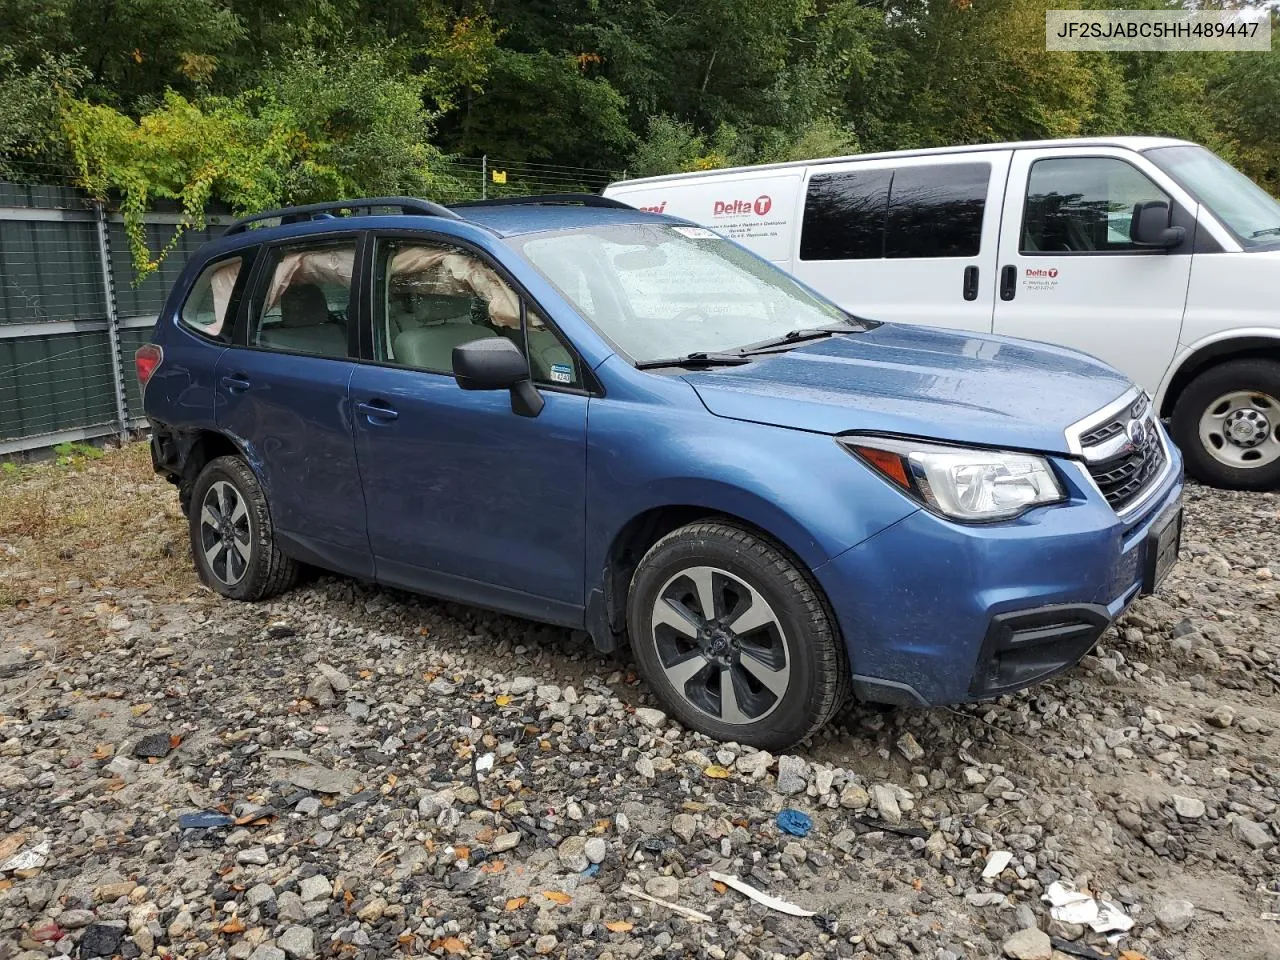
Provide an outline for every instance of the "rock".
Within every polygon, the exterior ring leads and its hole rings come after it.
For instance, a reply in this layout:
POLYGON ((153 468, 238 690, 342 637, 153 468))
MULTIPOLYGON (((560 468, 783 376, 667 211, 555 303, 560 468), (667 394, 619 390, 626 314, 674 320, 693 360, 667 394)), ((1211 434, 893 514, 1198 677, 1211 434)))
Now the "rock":
POLYGON ((82 909, 72 909, 64 911, 57 916, 57 924, 65 929, 77 929, 89 926, 97 918, 93 911, 82 909))
POLYGON ((181 939, 194 928, 194 920, 191 914, 185 910, 181 910, 169 925, 167 932, 170 940, 172 941, 181 939))
POLYGON ((652 779, 656 777, 656 768, 652 760, 646 756, 641 756, 637 761, 635 765, 636 772, 642 777, 648 779, 652 779))
POLYGON ((808 784, 808 763, 802 758, 791 755, 783 755, 778 758, 777 791, 785 796, 789 796, 804 792, 808 784))
POLYGON ((110 957, 115 954, 123 938, 125 929, 123 924, 109 923, 94 923, 86 928, 80 942, 80 956, 85 958, 98 957, 110 957))
POLYGON ((774 762, 773 756, 768 751, 756 751, 738 757, 735 766, 739 774, 751 780, 756 781, 763 779, 774 762))
POLYGON ((824 797, 831 793, 834 783, 834 771, 827 768, 820 768, 815 770, 814 779, 814 784, 815 790, 819 797, 824 797))
POLYGON ((427 690, 434 695, 444 697, 452 696, 457 691, 457 686, 453 683, 442 677, 437 677, 428 684, 427 690))
POLYGON ((671 828, 673 833, 686 843, 690 843, 697 832, 697 823, 695 817, 686 813, 676 814, 672 821, 671 828))
POLYGON ((553 704, 560 700, 561 696, 561 689, 558 685, 550 684, 541 684, 536 687, 535 696, 539 702, 553 704))
POLYGON ((1161 902, 1156 907, 1155 914, 1157 922, 1168 932, 1177 933, 1186 929, 1191 923, 1194 918, 1195 909, 1193 903, 1187 900, 1175 899, 1161 902))
POLYGON ((517 831, 507 832, 496 836, 490 845, 490 851, 495 854, 509 851, 517 847, 520 843, 523 835, 517 831))
POLYGON ((676 900, 679 895, 679 881, 674 877, 658 875, 650 878, 645 884, 645 892, 654 897, 665 900, 672 901, 676 900))
POLYGON ((364 923, 373 923, 380 919, 386 912, 388 905, 387 901, 381 897, 374 897, 357 911, 357 918, 364 923))
POLYGON ((586 839, 580 836, 570 836, 561 842, 557 850, 557 857, 564 868, 572 872, 580 872, 586 869, 590 865, 590 861, 585 852, 586 839))
POLYGON ((601 837, 592 837, 587 840, 584 846, 584 852, 591 863, 596 864, 602 863, 605 859, 607 855, 607 844, 601 837))
POLYGON ((876 784, 871 788, 870 797, 872 804, 886 822, 896 825, 901 823, 902 817, 900 806, 895 793, 891 787, 883 784, 876 784))
POLYGON ((275 946, 263 944, 257 947, 250 955, 249 960, 286 960, 286 955, 284 951, 275 946))
POLYGON ((1274 846, 1276 842, 1267 825, 1237 815, 1232 820, 1232 833, 1235 838, 1247 844, 1255 850, 1266 850, 1274 846))
POLYGON ((261 846, 244 849, 236 853, 236 862, 245 865, 251 865, 266 866, 270 861, 266 849, 261 846))
POLYGON ((530 692, 536 689, 537 683, 536 679, 526 676, 520 676, 513 679, 511 683, 510 690, 511 694, 515 696, 521 696, 530 692))
POLYGON ((1050 960, 1054 951, 1050 939, 1047 934, 1035 928, 1027 928, 1016 933, 1005 941, 1002 947, 1005 956, 1014 960, 1050 960))
POLYGON ((552 934, 545 934, 538 937, 535 943, 534 947, 536 955, 545 955, 551 953, 556 947, 558 943, 557 937, 552 934))
POLYGON ((299 895, 303 902, 306 903, 322 899, 329 899, 332 891, 332 883, 323 875, 317 874, 306 878, 299 884, 299 895))
POLYGON ((277 902, 277 916, 280 921, 287 922, 301 923, 308 919, 304 904, 298 894, 291 891, 287 891, 279 895, 277 902))
POLYGON ((860 785, 853 783, 849 783, 840 791, 839 803, 842 808, 856 810, 866 809, 870 804, 870 797, 867 791, 860 785))
POLYGON ((131 880, 99 885, 94 889, 93 894, 95 902, 102 903, 111 903, 121 898, 130 896, 137 887, 137 883, 131 880))
POLYGON ((1234 711, 1230 706, 1222 705, 1213 710, 1206 718, 1209 723, 1215 727, 1224 728, 1230 727, 1234 721, 1234 711))
POLYGON ((319 798, 313 797, 303 797, 295 807, 296 812, 303 816, 312 817, 316 816, 320 811, 322 806, 319 798))
POLYGON ((1204 817, 1206 812, 1206 804, 1198 798, 1174 795, 1173 800, 1178 817, 1189 820, 1195 820, 1204 817))
POLYGON ((277 945, 287 956, 300 960, 309 960, 315 955, 314 932, 309 928, 295 925, 287 927, 284 931, 276 940, 277 945))
POLYGON ((906 732, 897 740, 896 745, 899 751, 909 762, 914 763, 924 756, 924 751, 914 737, 910 732, 906 732))
POLYGON ((336 702, 336 696, 328 679, 322 674, 318 674, 311 679, 306 690, 306 698, 322 708, 332 707, 336 702))
POLYGON ((116 776, 125 776, 133 774, 139 769, 139 762, 122 755, 116 755, 109 762, 104 765, 103 770, 116 776))
POLYGON ((259 907, 263 904, 275 900, 275 894, 271 887, 264 883, 258 883, 249 889, 246 895, 246 901, 253 907, 259 907))
POLYGON ((638 720, 647 727, 653 729, 657 729, 663 726, 668 718, 663 711, 653 708, 641 707, 635 709, 635 715, 638 720))
POLYGON ((168 755, 171 750, 171 742, 170 735, 166 733, 155 733, 147 736, 138 741, 133 748, 133 756, 143 758, 162 758, 168 755))
POLYGON ((321 662, 316 664, 316 668, 328 682, 333 691, 340 693, 348 691, 351 686, 351 680, 340 671, 327 663, 321 662))

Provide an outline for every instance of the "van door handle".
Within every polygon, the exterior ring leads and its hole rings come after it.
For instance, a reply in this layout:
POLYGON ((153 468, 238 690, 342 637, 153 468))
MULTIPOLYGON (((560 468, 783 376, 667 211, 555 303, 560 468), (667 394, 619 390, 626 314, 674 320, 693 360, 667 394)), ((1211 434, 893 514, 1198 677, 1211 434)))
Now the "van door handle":
POLYGON ((232 392, 240 392, 247 391, 251 386, 251 382, 242 375, 228 375, 221 378, 222 385, 232 392))
POLYGON ((368 402, 356 402, 355 407, 357 412, 367 417, 372 423, 388 423, 397 419, 399 415, 398 411, 383 401, 373 400, 368 402))
POLYGON ((979 267, 975 265, 965 267, 963 275, 963 298, 967 301, 972 301, 977 299, 978 294, 979 272, 979 267))
POLYGON ((1016 283, 1017 277, 1015 265, 1006 265, 1002 268, 1000 288, 1000 300, 1009 301, 1015 298, 1016 292, 1016 283))

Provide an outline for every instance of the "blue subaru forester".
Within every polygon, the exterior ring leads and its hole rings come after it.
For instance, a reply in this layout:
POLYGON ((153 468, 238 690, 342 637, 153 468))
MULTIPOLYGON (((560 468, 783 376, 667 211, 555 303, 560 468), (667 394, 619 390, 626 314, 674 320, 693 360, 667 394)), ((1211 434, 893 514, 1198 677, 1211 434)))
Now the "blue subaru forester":
POLYGON ((1145 395, 1107 365, 1071 351, 991 336, 874 322, 849 315, 752 253, 708 229, 599 198, 557 196, 454 206, 398 197, 272 211, 239 222, 192 257, 137 359, 157 470, 178 485, 200 578, 225 597, 254 601, 290 587, 300 563, 587 632, 602 651, 628 642, 651 688, 680 721, 711 736, 778 750, 816 731, 852 692, 865 700, 926 705, 989 698, 1040 681, 1076 663, 1135 596, 1153 591, 1178 557, 1182 463, 1145 395))

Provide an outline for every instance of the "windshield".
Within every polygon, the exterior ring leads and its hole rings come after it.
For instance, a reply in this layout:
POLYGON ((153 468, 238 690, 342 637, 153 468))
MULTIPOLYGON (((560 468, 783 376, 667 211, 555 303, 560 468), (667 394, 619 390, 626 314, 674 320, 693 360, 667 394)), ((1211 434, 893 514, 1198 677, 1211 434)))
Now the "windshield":
POLYGON ((1243 174, 1204 147, 1188 145, 1156 148, 1146 151, 1146 156, 1188 190, 1237 236, 1245 247, 1249 247, 1280 242, 1280 203, 1243 174))
POLYGON ((809 292, 788 275, 706 228, 655 223, 610 225, 512 238, 513 245, 605 336, 636 363, 703 353, 722 353, 781 336, 798 329, 827 328, 858 330, 866 328, 834 305, 809 292))

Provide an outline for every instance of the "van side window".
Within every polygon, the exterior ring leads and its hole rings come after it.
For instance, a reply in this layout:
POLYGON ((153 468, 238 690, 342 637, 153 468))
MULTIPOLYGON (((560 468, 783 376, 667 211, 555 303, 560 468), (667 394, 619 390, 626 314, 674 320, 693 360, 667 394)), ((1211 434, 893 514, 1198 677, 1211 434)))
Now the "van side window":
POLYGON ((884 231, 892 170, 878 169, 815 175, 809 181, 802 226, 800 256, 802 260, 845 260, 882 258, 884 249, 884 231))
POLYGON ((229 342, 231 324, 227 322, 230 305, 243 262, 242 258, 238 256, 216 262, 205 269, 196 280, 186 301, 182 306, 179 316, 182 324, 204 335, 223 342, 229 342))
POLYGON ((810 179, 802 228, 800 256, 802 260, 847 260, 893 258, 973 257, 979 254, 983 217, 991 170, 989 163, 954 163, 814 175, 810 179))
POLYGON ((896 170, 891 184, 884 257, 891 258, 975 257, 979 254, 984 210, 992 167, 987 163, 952 164, 905 167, 896 170))
POLYGON ((1033 163, 1029 174, 1020 247, 1022 254, 1051 253, 1122 252, 1140 249, 1130 239, 1130 227, 1134 207, 1139 203, 1153 201, 1170 202, 1170 198, 1145 175, 1123 160, 1101 157, 1041 159, 1033 163))

